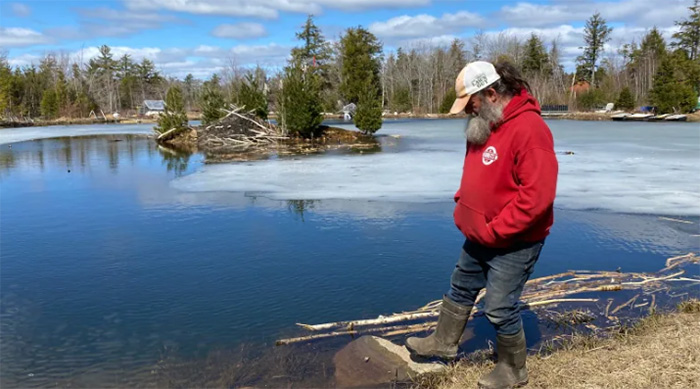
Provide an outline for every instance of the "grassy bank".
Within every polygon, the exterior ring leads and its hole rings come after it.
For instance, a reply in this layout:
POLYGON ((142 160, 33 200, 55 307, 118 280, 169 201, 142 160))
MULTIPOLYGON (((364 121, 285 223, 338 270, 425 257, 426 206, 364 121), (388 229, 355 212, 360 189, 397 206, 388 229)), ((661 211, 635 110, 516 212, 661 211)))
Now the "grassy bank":
MULTIPOLYGON (((654 314, 642 320, 632 327, 626 328, 608 337, 575 336, 550 355, 542 353, 528 358, 530 378, 529 388, 700 388, 700 309, 700 300, 690 300, 680 304, 676 313, 654 314)), ((474 354, 452 366, 447 372, 439 375, 425 376, 418 379, 415 384, 416 388, 436 389, 476 388, 478 378, 494 366, 487 354, 474 354)))

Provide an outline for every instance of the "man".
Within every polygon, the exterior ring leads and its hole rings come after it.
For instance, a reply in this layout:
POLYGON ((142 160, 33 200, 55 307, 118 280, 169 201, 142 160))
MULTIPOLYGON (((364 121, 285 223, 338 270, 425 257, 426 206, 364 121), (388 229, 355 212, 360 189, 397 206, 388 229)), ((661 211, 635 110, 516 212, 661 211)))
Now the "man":
POLYGON ((526 344, 518 304, 524 285, 532 272, 553 222, 553 208, 558 168, 551 132, 541 117, 539 104, 528 91, 529 85, 512 65, 505 63, 495 66, 487 62, 478 61, 469 64, 461 71, 456 81, 457 98, 451 110, 452 115, 464 111, 470 116, 466 127, 467 147, 460 187, 453 199, 457 204, 454 213, 455 224, 466 237, 462 252, 451 278, 451 288, 444 297, 436 330, 426 338, 410 337, 405 344, 413 353, 426 357, 454 358, 457 354, 458 344, 478 294, 485 287, 484 307, 487 318, 496 329, 498 362, 494 370, 479 380, 479 386, 487 389, 517 387, 527 383, 526 344))

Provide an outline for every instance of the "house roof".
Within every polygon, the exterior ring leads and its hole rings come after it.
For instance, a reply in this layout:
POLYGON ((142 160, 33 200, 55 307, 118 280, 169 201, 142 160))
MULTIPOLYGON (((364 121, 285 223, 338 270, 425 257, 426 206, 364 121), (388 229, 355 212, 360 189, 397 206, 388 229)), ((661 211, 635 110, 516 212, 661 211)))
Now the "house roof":
POLYGON ((147 109, 150 110, 164 110, 165 108, 165 104, 163 100, 144 100, 144 104, 147 109))

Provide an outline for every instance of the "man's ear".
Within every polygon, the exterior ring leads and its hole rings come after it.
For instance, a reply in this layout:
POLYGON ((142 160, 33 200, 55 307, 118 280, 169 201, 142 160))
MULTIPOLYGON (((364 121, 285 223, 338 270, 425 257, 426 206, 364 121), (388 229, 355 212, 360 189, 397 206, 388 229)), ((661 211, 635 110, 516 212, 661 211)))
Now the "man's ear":
POLYGON ((490 103, 494 103, 498 100, 498 96, 499 97, 494 88, 487 88, 486 92, 486 96, 490 103))

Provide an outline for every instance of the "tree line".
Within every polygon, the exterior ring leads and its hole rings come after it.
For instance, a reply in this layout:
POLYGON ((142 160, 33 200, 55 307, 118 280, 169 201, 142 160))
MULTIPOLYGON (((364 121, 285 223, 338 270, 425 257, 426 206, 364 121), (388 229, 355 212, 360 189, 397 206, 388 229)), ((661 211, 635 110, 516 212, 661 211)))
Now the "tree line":
POLYGON ((448 46, 412 45, 385 54, 382 42, 362 26, 347 29, 336 42, 327 42, 311 16, 296 34, 300 44, 291 51, 289 60, 282 69, 244 68, 234 65, 206 80, 195 79, 190 73, 183 79, 163 76, 149 59, 135 62, 128 54, 115 58, 109 46, 101 46, 99 55, 85 63, 71 62, 67 56, 48 54, 38 64, 12 68, 5 56, 0 57, 0 116, 13 119, 72 117, 87 117, 91 111, 134 112, 147 99, 165 99, 168 89, 177 88, 185 111, 201 111, 205 124, 222 116, 222 107, 229 103, 243 105, 265 119, 273 110, 279 122, 291 132, 311 137, 318 129, 324 113, 338 113, 342 106, 353 102, 356 106, 355 121, 361 130, 371 134, 380 127, 382 111, 423 114, 447 112, 454 98, 454 78, 464 65, 472 60, 511 61, 528 77, 533 93, 543 105, 567 105, 573 109, 584 110, 597 108, 614 101, 619 108, 630 109, 643 105, 656 106, 659 112, 686 112, 696 107, 700 81, 700 0, 695 0, 686 17, 677 21, 678 31, 668 43, 656 27, 651 28, 640 41, 631 41, 614 52, 604 50, 613 30, 597 12, 587 20, 584 32, 585 44, 572 72, 565 71, 561 64, 560 44, 556 41, 546 42, 534 32, 526 40, 507 33, 493 34, 479 33, 467 40, 455 39, 448 46))

